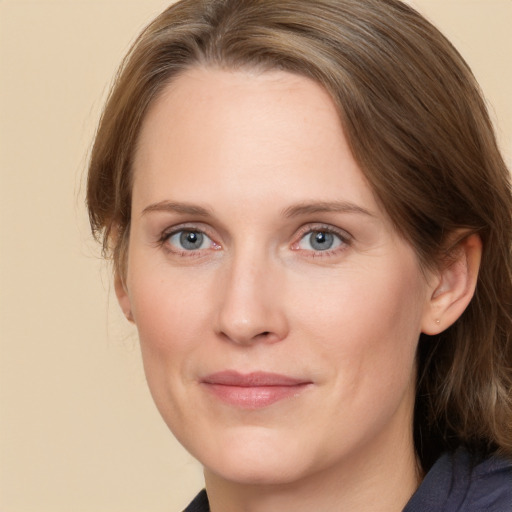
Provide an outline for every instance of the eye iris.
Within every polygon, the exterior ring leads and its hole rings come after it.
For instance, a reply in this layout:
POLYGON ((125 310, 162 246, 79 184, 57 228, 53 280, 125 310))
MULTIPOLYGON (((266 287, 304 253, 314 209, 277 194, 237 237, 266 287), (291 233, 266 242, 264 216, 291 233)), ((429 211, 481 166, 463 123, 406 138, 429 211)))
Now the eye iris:
POLYGON ((315 250, 327 250, 331 248, 334 242, 334 238, 333 234, 322 231, 318 231, 320 232, 315 232, 310 235, 310 241, 311 247, 315 250))
POLYGON ((180 243, 183 248, 187 250, 192 250, 200 248, 203 242, 204 237, 202 233, 196 232, 183 232, 180 236, 180 243))

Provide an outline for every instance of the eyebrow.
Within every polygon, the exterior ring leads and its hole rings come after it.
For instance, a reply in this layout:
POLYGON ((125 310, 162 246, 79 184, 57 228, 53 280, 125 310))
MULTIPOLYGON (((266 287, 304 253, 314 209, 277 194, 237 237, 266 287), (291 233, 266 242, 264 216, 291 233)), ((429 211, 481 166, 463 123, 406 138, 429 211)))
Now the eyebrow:
POLYGON ((321 202, 303 203, 291 206, 282 211, 285 217, 293 217, 310 214, 321 213, 349 213, 362 214, 367 216, 374 217, 375 215, 366 209, 353 203, 342 201, 336 201, 332 202, 321 202))
MULTIPOLYGON (((342 201, 335 201, 333 202, 322 202, 302 203, 285 208, 282 212, 283 216, 290 218, 305 215, 319 213, 354 213, 374 217, 374 214, 368 210, 353 203, 342 201)), ((163 200, 159 202, 151 204, 144 208, 141 215, 145 215, 151 212, 166 212, 205 217, 211 216, 213 212, 203 207, 187 203, 163 200)))
POLYGON ((181 202, 174 202, 165 200, 155 203, 151 204, 144 208, 141 215, 145 215, 151 212, 164 212, 177 213, 181 214, 199 216, 204 217, 211 216, 211 212, 207 209, 199 206, 181 202))

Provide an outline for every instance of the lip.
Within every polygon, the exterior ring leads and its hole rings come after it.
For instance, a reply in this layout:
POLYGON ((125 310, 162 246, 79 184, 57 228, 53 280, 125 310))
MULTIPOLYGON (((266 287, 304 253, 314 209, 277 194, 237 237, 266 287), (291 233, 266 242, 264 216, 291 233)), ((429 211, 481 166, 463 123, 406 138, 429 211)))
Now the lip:
POLYGON ((279 401, 297 396, 310 385, 311 381, 268 372, 253 372, 245 374, 230 370, 226 370, 209 375, 202 379, 201 383, 215 396, 224 402, 233 406, 245 409, 257 409, 267 407, 279 401))

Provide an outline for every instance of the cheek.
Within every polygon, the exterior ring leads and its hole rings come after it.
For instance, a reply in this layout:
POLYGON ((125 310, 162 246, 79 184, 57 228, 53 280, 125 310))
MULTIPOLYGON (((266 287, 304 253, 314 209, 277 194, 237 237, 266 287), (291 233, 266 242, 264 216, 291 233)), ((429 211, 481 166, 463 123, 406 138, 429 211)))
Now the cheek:
POLYGON ((347 272, 329 281, 327 286, 305 286, 303 292, 297 294, 296 305, 297 321, 302 323, 304 335, 314 343, 314 351, 325 360, 331 362, 332 376, 340 387, 345 387, 348 393, 366 393, 373 388, 376 396, 382 396, 388 391, 409 385, 414 368, 415 353, 420 332, 425 286, 415 261, 400 260, 402 264, 388 264, 384 269, 370 265, 361 272, 347 272))
MULTIPOLYGON (((204 299, 208 294, 207 282, 198 287, 185 278, 173 274, 157 265, 152 267, 138 267, 134 264, 129 283, 130 297, 135 322, 138 330, 145 367, 149 371, 148 380, 156 367, 161 367, 163 371, 171 366, 178 367, 188 355, 198 348, 202 338, 200 334, 205 328, 208 315, 208 301, 204 299)), ((167 375, 174 375, 173 371, 167 375)))
POLYGON ((364 308, 368 311, 364 317, 364 338, 359 340, 365 347, 360 359, 361 370, 358 378, 359 382, 357 388, 361 390, 370 390, 370 397, 361 396, 366 402, 367 412, 387 405, 390 412, 401 403, 404 396, 408 396, 413 400, 416 370, 415 360, 417 345, 420 333, 422 306, 419 291, 422 287, 420 282, 415 282, 415 272, 408 274, 405 267, 402 274, 396 273, 393 280, 386 280, 386 286, 375 287, 373 298, 368 297, 364 308))
POLYGON ((207 313, 202 299, 203 293, 179 280, 168 277, 158 268, 152 270, 148 268, 143 272, 140 266, 137 272, 132 272, 132 278, 129 287, 134 317, 138 332, 143 365, 148 386, 155 403, 164 419, 175 433, 179 433, 179 426, 186 423, 188 405, 191 401, 191 384, 194 385, 194 362, 203 349, 204 332, 207 313))
POLYGON ((339 335, 348 339, 357 340, 357 344, 361 343, 361 337, 369 336, 368 342, 376 336, 389 334, 393 332, 418 333, 422 314, 425 290, 422 278, 414 262, 406 262, 401 265, 389 264, 385 266, 368 265, 356 270, 344 269, 336 275, 327 276, 323 279, 315 279, 301 278, 292 302, 295 306, 298 321, 309 322, 319 330, 330 330, 333 337, 339 335))

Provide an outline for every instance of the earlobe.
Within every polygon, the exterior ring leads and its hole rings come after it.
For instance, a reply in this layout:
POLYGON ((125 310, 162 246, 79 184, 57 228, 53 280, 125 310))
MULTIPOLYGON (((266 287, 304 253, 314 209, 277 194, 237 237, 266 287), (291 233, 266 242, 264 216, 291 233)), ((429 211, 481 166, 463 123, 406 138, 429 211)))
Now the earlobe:
POLYGON ((479 235, 473 234, 460 239, 450 250, 447 262, 440 270, 433 285, 430 298, 425 310, 422 321, 422 332, 429 335, 438 334, 452 325, 462 314, 473 297, 476 286, 482 251, 482 243, 479 235))
POLYGON ((134 319, 132 312, 130 299, 126 289, 126 286, 121 276, 116 272, 114 279, 114 283, 115 291, 117 298, 119 304, 127 320, 133 323, 134 319))

